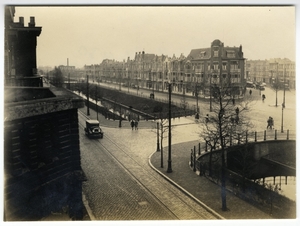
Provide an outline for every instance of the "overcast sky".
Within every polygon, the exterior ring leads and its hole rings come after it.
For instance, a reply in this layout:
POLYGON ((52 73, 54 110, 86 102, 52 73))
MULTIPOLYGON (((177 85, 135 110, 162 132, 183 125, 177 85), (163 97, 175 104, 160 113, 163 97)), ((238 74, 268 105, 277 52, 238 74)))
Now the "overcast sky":
POLYGON ((24 17, 24 23, 27 27, 30 16, 34 16, 36 25, 42 27, 41 35, 37 39, 37 66, 52 66, 67 65, 67 57, 70 65, 80 68, 87 64, 99 64, 104 59, 113 59, 121 61, 129 57, 133 59, 136 51, 160 55, 179 56, 182 52, 186 57, 192 49, 209 47, 215 39, 219 39, 226 46, 238 46, 242 45, 245 58, 252 60, 276 58, 288 58, 295 61, 296 47, 295 43, 296 39, 295 6, 280 7, 262 6, 255 7, 243 6, 245 7, 195 6, 184 7, 180 6, 175 7, 157 6, 126 6, 120 7, 112 6, 60 7, 47 6, 39 7, 27 6, 29 7, 16 7, 15 22, 19 21, 20 16, 24 17))

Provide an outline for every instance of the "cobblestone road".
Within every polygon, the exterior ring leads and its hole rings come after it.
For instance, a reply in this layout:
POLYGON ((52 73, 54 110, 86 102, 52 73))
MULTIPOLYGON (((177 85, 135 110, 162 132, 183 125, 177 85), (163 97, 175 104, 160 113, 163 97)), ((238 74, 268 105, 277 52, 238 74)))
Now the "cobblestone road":
POLYGON ((152 129, 141 129, 137 130, 112 128, 105 128, 105 137, 101 140, 90 140, 85 137, 81 128, 80 136, 82 159, 82 167, 88 179, 83 188, 90 207, 96 220, 149 220, 202 219, 216 219, 216 217, 180 191, 152 170, 148 164, 148 159, 150 155, 156 149, 156 135, 152 129), (109 156, 108 151, 114 156, 109 156))

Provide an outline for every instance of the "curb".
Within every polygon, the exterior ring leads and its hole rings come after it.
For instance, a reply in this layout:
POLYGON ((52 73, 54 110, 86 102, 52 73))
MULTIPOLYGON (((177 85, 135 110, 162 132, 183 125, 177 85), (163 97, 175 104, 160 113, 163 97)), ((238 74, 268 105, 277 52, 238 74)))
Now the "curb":
POLYGON ((209 207, 194 196, 178 184, 174 181, 172 180, 153 166, 151 162, 151 158, 154 153, 156 153, 156 151, 155 150, 148 158, 148 163, 153 170, 156 171, 156 172, 170 183, 176 187, 184 193, 195 201, 209 212, 219 219, 223 220, 227 220, 225 218, 209 207))

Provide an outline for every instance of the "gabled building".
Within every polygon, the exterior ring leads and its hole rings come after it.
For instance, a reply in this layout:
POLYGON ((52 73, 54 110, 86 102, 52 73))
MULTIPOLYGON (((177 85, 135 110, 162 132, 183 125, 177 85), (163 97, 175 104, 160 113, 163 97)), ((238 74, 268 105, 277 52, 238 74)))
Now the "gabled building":
POLYGON ((225 47, 223 43, 219 40, 214 40, 209 48, 193 49, 187 57, 184 64, 184 78, 183 80, 186 85, 186 92, 195 91, 199 93, 209 94, 211 85, 220 87, 225 88, 230 91, 232 95, 240 95, 244 92, 245 82, 245 69, 244 71, 245 59, 242 50, 242 46, 238 47, 225 47))

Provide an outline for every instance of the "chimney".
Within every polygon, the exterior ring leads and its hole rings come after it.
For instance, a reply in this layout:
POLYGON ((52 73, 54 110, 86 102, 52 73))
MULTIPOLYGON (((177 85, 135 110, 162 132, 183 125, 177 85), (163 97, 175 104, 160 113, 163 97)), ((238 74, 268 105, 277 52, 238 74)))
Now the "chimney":
POLYGON ((28 24, 29 27, 35 27, 35 17, 30 17, 30 22, 28 24))
POLYGON ((23 28, 24 26, 24 17, 19 17, 19 23, 23 28))

